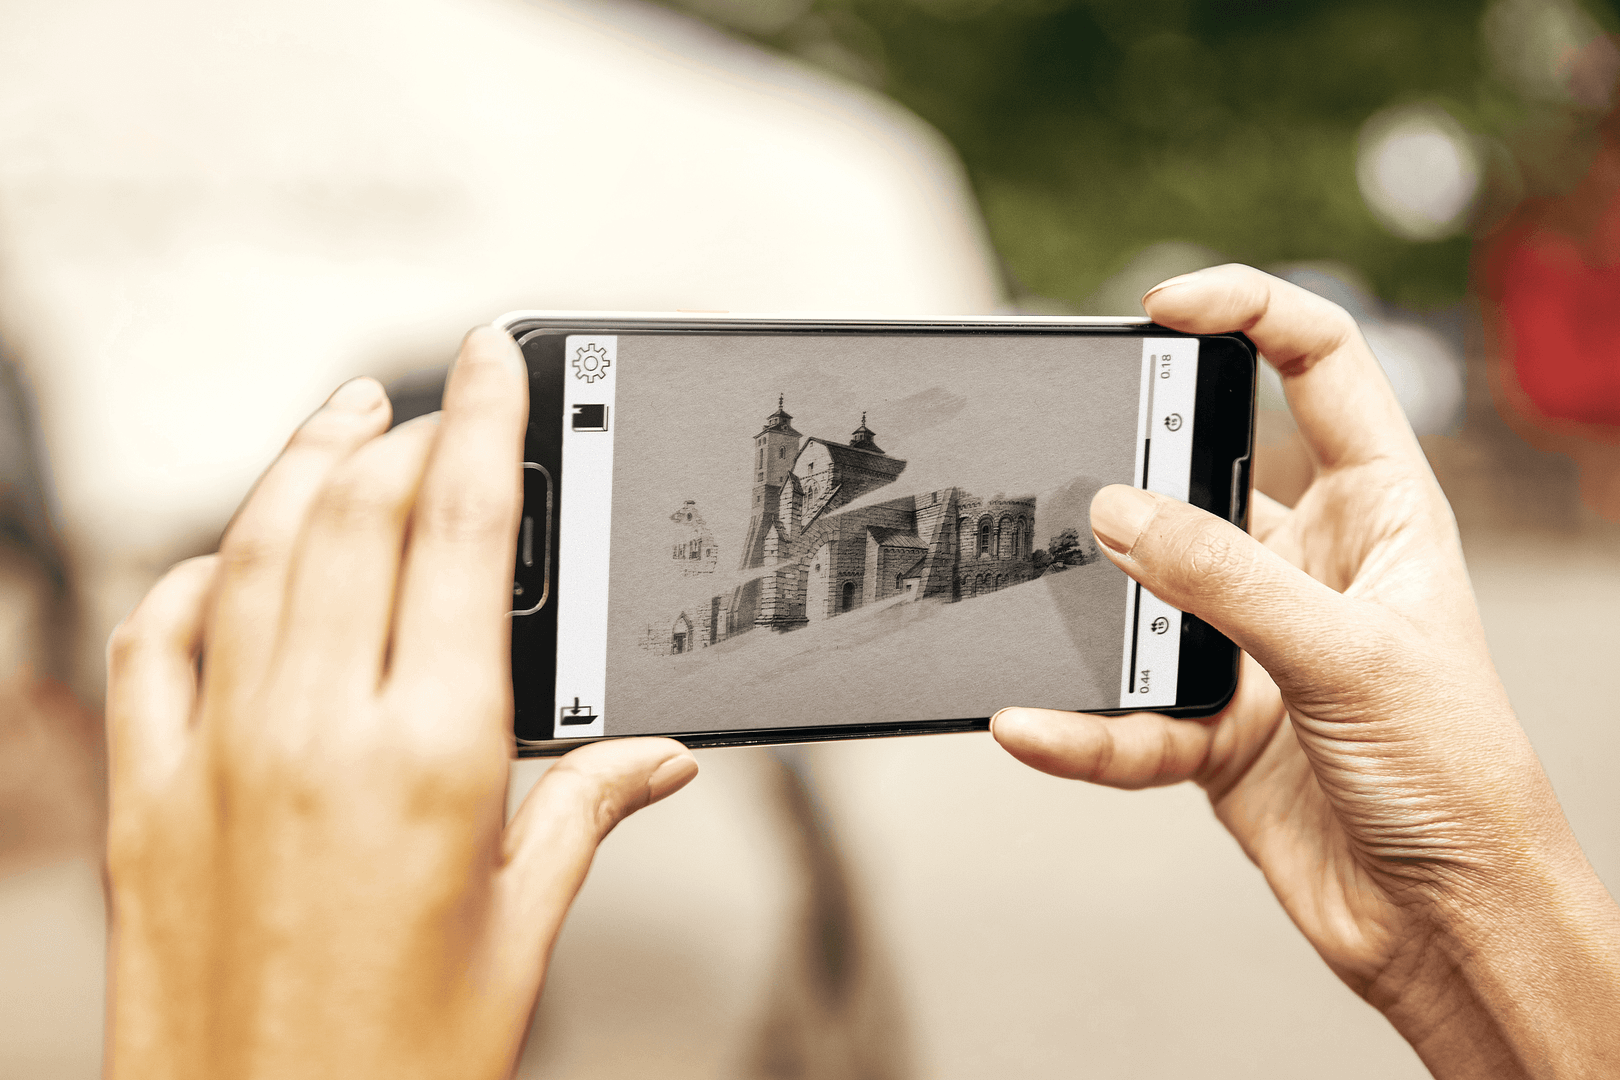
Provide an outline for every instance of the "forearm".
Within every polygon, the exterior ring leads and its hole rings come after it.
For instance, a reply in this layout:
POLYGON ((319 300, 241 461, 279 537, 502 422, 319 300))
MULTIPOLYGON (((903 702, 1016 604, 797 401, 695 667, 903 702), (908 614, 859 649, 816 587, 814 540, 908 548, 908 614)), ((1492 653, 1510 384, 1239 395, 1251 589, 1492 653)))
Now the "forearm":
POLYGON ((1553 1080, 1620 1077, 1620 910, 1577 850, 1529 876, 1534 885, 1486 902, 1447 905, 1419 970, 1401 992, 1378 1004, 1438 1079, 1520 1077, 1553 1080))

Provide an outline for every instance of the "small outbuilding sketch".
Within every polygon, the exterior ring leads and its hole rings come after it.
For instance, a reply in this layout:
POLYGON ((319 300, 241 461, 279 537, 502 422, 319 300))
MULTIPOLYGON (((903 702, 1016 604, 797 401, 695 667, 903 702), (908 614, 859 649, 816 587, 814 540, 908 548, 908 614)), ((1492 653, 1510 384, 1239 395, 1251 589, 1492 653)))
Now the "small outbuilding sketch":
MULTIPOLYGON (((751 517, 739 569, 761 571, 731 591, 673 615, 668 626, 648 626, 640 644, 654 653, 677 654, 712 645, 761 626, 786 632, 884 600, 959 602, 1039 577, 1033 550, 1036 496, 982 498, 955 486, 846 510, 841 509, 868 492, 894 483, 908 463, 881 450, 865 415, 847 442, 800 435, 780 400, 753 440, 751 517)), ((671 519, 696 530, 682 539, 688 551, 705 550, 698 538, 709 534, 690 500, 671 519)), ((673 557, 683 558, 678 542, 673 557)))
POLYGON ((712 533, 699 513, 693 500, 686 500, 669 518, 674 527, 671 542, 671 556, 685 575, 710 574, 715 571, 718 561, 718 548, 712 533))

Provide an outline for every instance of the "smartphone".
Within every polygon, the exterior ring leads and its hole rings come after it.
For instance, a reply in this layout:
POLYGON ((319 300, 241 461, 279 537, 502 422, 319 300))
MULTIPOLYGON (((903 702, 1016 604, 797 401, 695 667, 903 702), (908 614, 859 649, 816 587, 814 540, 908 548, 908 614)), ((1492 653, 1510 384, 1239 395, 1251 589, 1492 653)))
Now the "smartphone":
POLYGON ((521 755, 557 754, 592 739, 657 733, 703 747, 984 729, 996 709, 1013 705, 1102 712, 1149 709, 1186 717, 1216 713, 1235 692, 1238 651, 1223 635, 1139 587, 1102 556, 1089 526, 1089 501, 1102 485, 1125 482, 1174 496, 1246 526, 1255 412, 1256 350, 1243 335, 1190 336, 1134 319, 988 317, 909 321, 738 315, 517 312, 500 321, 520 345, 529 371, 530 406, 511 621, 514 735, 521 755))

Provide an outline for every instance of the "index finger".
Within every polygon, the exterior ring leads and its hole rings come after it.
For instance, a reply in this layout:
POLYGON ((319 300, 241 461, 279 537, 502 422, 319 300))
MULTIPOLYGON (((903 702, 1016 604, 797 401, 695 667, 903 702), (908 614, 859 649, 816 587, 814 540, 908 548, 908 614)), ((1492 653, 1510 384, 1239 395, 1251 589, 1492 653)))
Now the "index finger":
POLYGON ((413 512, 396 608, 390 678, 419 686, 425 681, 453 687, 466 698, 478 702, 509 698, 508 651, 512 568, 521 503, 521 464, 527 413, 527 372, 517 344, 499 328, 481 327, 468 334, 447 380, 440 423, 413 512))
POLYGON ((1315 463, 1322 468, 1346 467, 1385 457, 1421 457, 1421 451, 1386 376, 1352 318, 1341 307, 1302 288, 1247 266, 1229 264, 1174 278, 1154 288, 1142 300, 1152 319, 1169 328, 1200 334, 1245 332, 1280 374, 1292 414, 1315 463))

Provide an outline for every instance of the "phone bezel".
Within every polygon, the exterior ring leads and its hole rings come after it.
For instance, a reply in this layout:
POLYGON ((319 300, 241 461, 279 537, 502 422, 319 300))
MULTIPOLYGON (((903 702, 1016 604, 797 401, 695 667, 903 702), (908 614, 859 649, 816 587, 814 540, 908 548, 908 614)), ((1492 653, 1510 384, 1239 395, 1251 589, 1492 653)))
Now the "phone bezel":
MULTIPOLYGON (((550 600, 536 613, 512 619, 513 730, 519 756, 552 756, 602 738, 553 739, 558 557, 565 493, 562 488, 561 451, 563 414, 564 338, 571 333, 750 333, 972 335, 976 334, 1109 335, 1200 338, 1201 342, 1189 500, 1245 528, 1248 521, 1258 356, 1251 342, 1242 334, 1192 335, 1162 327, 1145 318, 991 316, 914 320, 855 317, 664 313, 518 312, 497 321, 521 345, 529 371, 530 413, 524 459, 544 467, 551 479, 548 547, 550 600), (554 417, 554 424, 535 423, 535 417, 554 417)), ((1198 717, 1219 713, 1235 693, 1239 659, 1237 647, 1203 620, 1183 617, 1177 705, 1154 710, 1171 716, 1198 717)), ((687 733, 671 736, 691 747, 738 746, 987 730, 989 717, 687 733)), ((1133 710, 1117 708, 1094 711, 1113 716, 1133 710)))

